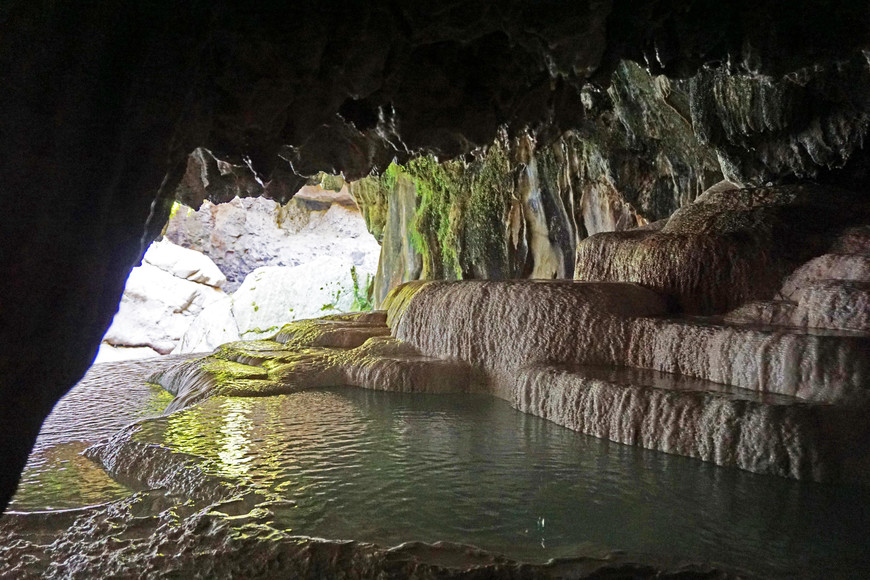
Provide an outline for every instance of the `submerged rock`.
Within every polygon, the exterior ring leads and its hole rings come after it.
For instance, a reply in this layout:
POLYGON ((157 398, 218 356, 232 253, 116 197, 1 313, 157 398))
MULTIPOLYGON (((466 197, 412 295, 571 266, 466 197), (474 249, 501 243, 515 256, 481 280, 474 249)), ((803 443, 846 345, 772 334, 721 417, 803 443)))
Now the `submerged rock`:
POLYGON ((190 577, 270 579, 279 576, 315 580, 326 578, 377 578, 430 580, 474 577, 534 580, 561 578, 590 579, 614 575, 622 577, 693 580, 738 578, 746 576, 707 565, 652 560, 638 562, 618 553, 553 560, 545 564, 528 564, 462 544, 410 542, 389 548, 358 541, 320 539, 292 534, 292 530, 281 530, 269 525, 280 502, 255 506, 250 496, 239 494, 203 507, 203 502, 168 505, 164 495, 151 490, 98 509, 63 514, 6 516, 0 525, 0 575, 24 579, 51 577, 190 577))

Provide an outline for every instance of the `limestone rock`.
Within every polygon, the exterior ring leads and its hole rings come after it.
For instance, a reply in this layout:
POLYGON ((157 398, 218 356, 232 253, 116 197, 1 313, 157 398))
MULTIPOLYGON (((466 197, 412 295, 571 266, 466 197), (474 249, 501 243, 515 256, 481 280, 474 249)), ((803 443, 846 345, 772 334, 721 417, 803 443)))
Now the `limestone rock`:
POLYGON ((796 301, 800 300, 800 289, 815 282, 830 280, 842 280, 870 282, 870 255, 854 254, 825 254, 809 261, 793 272, 785 281, 781 290, 781 295, 788 299, 796 301))
MULTIPOLYGON (((862 2, 743 2, 737 10, 723 2, 664 3, 598 2, 529 4, 504 1, 422 6, 374 2, 354 4, 283 3, 279 9, 248 10, 220 0, 169 10, 158 4, 139 3, 134 10, 115 10, 108 26, 104 9, 88 9, 69 19, 54 5, 45 10, 18 1, 5 7, 0 69, 7 72, 0 113, 6 154, 0 156, 3 195, 32 203, 25 217, 7 211, 1 268, 6 279, 2 343, 13 346, 0 368, 3 417, 2 448, 10 451, 9 474, 24 465, 29 446, 54 402, 82 375, 116 309, 127 274, 168 216, 169 200, 184 174, 187 153, 204 144, 234 165, 251 167, 267 193, 284 200, 299 188, 280 188, 281 176, 326 169, 355 179, 413 151, 430 151, 442 157, 461 154, 492 141, 501 122, 513 127, 539 127, 542 138, 587 125, 586 102, 579 87, 589 78, 602 86, 622 58, 681 77, 704 73, 690 96, 688 118, 701 141, 715 147, 736 179, 750 175, 753 184, 812 176, 838 183, 864 183, 868 164, 867 131, 867 4, 862 2), (59 344, 71 350, 64 362, 36 377, 32 371, 54 356, 59 344), (20 397, 23 383, 41 396, 20 397)), ((3 477, 0 505, 14 488, 14 477, 3 477)), ((686 111, 683 98, 669 99, 676 111, 686 111)))
POLYGON ((597 364, 614 363, 614 353, 626 339, 625 321, 633 317, 662 315, 668 312, 665 300, 654 292, 635 284, 617 283, 587 283, 568 281, 506 281, 502 282, 464 281, 459 283, 431 282, 421 286, 410 299, 401 316, 391 318, 395 338, 410 344, 428 356, 440 358, 458 358, 494 374, 492 389, 508 399, 506 379, 521 366, 534 361, 552 361, 597 364))
POLYGON ((161 353, 149 347, 117 347, 107 343, 101 343, 98 353, 93 364, 108 362, 113 362, 161 357, 161 353))
POLYGON ((103 340, 113 346, 147 346, 163 354, 171 352, 187 330, 196 315, 208 306, 226 296, 220 289, 177 277, 164 270, 145 262, 131 272, 117 313, 103 340))
POLYGON ((179 245, 199 251, 212 259, 227 277, 226 291, 233 292, 239 288, 247 275, 261 266, 298 266, 324 255, 349 256, 357 267, 368 270, 376 269, 380 246, 366 230, 363 219, 347 189, 335 193, 313 185, 300 190, 292 200, 282 206, 266 198, 234 198, 225 203, 215 204, 206 201, 198 211, 178 206, 167 225, 165 237, 179 245))
MULTIPOLYGON (((390 290, 401 284, 418 278, 422 271, 422 257, 412 242, 413 219, 417 205, 413 182, 401 175, 397 180, 387 202, 387 216, 381 229, 382 235, 382 243, 373 290, 375 307, 380 307, 390 290)), ((357 191, 365 187, 359 186, 352 191, 357 191)))
POLYGON ((716 319, 670 317, 664 298, 636 284, 535 281, 493 281, 433 282, 415 281, 395 289, 385 301, 386 312, 338 315, 289 323, 271 339, 225 344, 212 355, 175 365, 153 378, 176 395, 169 411, 213 395, 263 396, 319 387, 344 385, 413 392, 486 392, 507 399, 522 411, 537 414, 583 433, 762 473, 819 481, 870 481, 868 446, 870 427, 865 417, 870 404, 870 335, 728 324, 716 319))
POLYGON ((174 354, 210 352, 223 344, 237 341, 241 339, 236 321, 233 315, 232 306, 233 302, 231 296, 225 296, 205 307, 191 323, 173 351, 174 354))
POLYGON ((518 377, 515 404, 519 410, 540 416, 579 432, 623 443, 696 458, 724 466, 735 466, 749 471, 817 481, 867 478, 860 472, 840 473, 841 466, 849 464, 855 451, 849 442, 857 435, 840 425, 859 423, 855 410, 847 407, 832 408, 797 404, 789 397, 760 396, 755 392, 691 380, 681 376, 630 369, 530 367, 518 377))
MULTIPOLYGON (((331 256, 325 256, 295 267, 262 267, 249 274, 242 285, 233 295, 233 312, 241 337, 245 339, 261 338, 275 334, 279 328, 290 321, 351 310, 355 301, 354 286, 350 268, 357 268, 351 260, 331 256)), ((374 272, 361 267, 356 270, 359 281, 363 281, 374 272)))
POLYGON ((852 218, 844 193, 839 190, 814 186, 784 186, 741 190, 721 189, 711 190, 678 211, 660 228, 600 234, 578 244, 574 279, 636 282, 670 295, 684 312, 703 314, 722 313, 750 301, 773 298, 786 275, 807 259, 824 251, 843 224, 852 218))
POLYGON ((852 253, 832 253, 813 258, 795 270, 785 281, 779 292, 780 300, 747 304, 727 314, 725 320, 741 323, 755 323, 810 328, 820 328, 870 332, 870 257, 861 228, 849 228, 838 236, 832 247, 838 251, 852 250, 852 253))
POLYGON ((143 262, 161 269, 179 278, 221 289, 226 282, 226 278, 217 266, 206 256, 199 252, 187 249, 174 244, 167 240, 153 242, 143 257, 143 262))
POLYGON ((795 325, 820 328, 846 329, 870 332, 870 281, 852 281, 828 280, 810 284, 799 292, 798 304, 793 315, 795 325))
POLYGON ((857 254, 870 255, 870 226, 865 225, 846 229, 840 235, 832 246, 830 252, 838 254, 857 254))

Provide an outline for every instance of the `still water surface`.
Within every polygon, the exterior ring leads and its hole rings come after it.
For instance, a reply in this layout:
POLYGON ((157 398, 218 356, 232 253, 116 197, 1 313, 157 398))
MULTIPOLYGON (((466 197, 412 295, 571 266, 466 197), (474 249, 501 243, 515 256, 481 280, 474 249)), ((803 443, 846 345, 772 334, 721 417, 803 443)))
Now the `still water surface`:
POLYGON ((850 577, 860 570, 870 573, 867 557, 868 493, 861 489, 813 485, 716 467, 690 459, 637 449, 581 435, 541 419, 517 412, 504 401, 484 396, 385 393, 346 388, 312 391, 271 398, 218 398, 148 425, 139 438, 203 457, 211 472, 239 477, 296 502, 296 506, 278 509, 275 526, 300 534, 341 539, 359 539, 392 546, 408 540, 465 542, 530 562, 614 550, 714 562, 764 573, 829 576, 835 569, 850 577))
MULTIPOLYGON (((192 408, 145 422, 136 439, 197 456, 209 472, 241 481, 295 502, 293 506, 273 507, 275 527, 302 535, 370 541, 389 546, 412 540, 461 542, 529 561, 621 550, 634 554, 717 563, 766 575, 812 577, 870 577, 867 534, 870 524, 870 493, 861 488, 815 485, 721 468, 690 459, 637 449, 585 436, 512 409, 506 402, 481 395, 413 395, 342 388, 263 398, 214 398, 192 408)), ((30 464, 13 509, 26 510, 83 505, 117 499, 131 492, 77 453, 84 442, 97 440, 138 417, 156 415, 169 398, 129 373, 138 386, 125 391, 107 389, 105 381, 83 382, 58 409, 30 464), (105 410, 119 405, 126 409, 105 417, 105 410)))

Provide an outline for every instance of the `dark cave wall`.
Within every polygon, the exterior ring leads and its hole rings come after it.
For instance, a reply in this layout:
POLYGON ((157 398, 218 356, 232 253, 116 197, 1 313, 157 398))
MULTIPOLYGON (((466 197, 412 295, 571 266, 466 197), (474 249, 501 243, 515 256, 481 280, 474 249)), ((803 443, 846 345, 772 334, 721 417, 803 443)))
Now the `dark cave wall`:
MULTIPOLYGON (((591 229, 576 200, 617 196, 647 220, 661 218, 715 180, 717 171, 749 183, 806 178, 856 185, 865 183, 866 60, 860 50, 868 45, 868 6, 852 2, 654 2, 462 1, 400 4, 391 2, 285 3, 241 7, 222 1, 75 4, 13 0, 0 4, 0 148, 0 193, 4 207, 0 259, 4 274, 0 299, 0 455, 5 463, 0 482, 0 504, 7 504, 41 421, 56 400, 81 377, 115 311, 128 272, 162 226, 182 177, 192 200, 241 187, 284 201, 317 171, 342 172, 349 180, 365 177, 374 167, 382 176, 393 159, 406 166, 420 152, 454 159, 495 141, 502 126, 515 143, 516 168, 509 171, 514 205, 533 164, 548 182, 561 184, 544 195, 561 202, 560 259, 537 261, 556 275, 568 275, 564 249, 591 229), (250 169, 211 191, 188 172, 188 154, 203 146, 216 161, 250 169), (688 133, 677 115, 691 125, 696 140, 681 148, 663 142, 688 133), (627 59, 669 77, 660 85, 627 59), (729 103, 754 103, 736 111, 729 103)), ((467 240, 460 250, 459 269, 477 277, 528 274, 529 254, 499 254, 499 260, 472 259, 467 240)), ((555 226, 548 223, 542 245, 550 245, 555 226)), ((469 228, 463 238, 492 234, 469 228)))
POLYGON ((4 273, 0 298, 0 341, 5 351, 0 361, 0 450, 4 465, 0 479, 0 504, 6 504, 44 416, 91 363, 100 339, 115 312, 129 270, 138 260, 143 247, 160 231, 185 153, 182 143, 172 143, 185 103, 183 78, 166 73, 189 68, 190 48, 171 25, 158 30, 148 26, 149 15, 133 9, 125 15, 93 6, 42 11, 38 5, 7 5, 0 12, 5 32, 0 40, 0 66, 3 88, 0 98, 0 132, 3 151, 0 155, 0 191, 5 209, 0 237, 0 269, 4 273))

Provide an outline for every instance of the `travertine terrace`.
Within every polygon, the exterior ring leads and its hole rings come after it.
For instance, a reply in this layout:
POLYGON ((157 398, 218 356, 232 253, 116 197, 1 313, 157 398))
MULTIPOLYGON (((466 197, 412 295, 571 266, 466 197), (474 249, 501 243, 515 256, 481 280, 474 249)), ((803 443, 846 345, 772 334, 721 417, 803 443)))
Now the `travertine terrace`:
MULTIPOLYGON (((768 273, 774 282, 748 275, 742 283, 748 295, 771 298, 769 303, 753 302, 723 316, 690 316, 677 310, 689 304, 714 304, 711 294, 726 296, 728 288, 695 283, 657 286, 644 272, 659 273, 674 263, 673 253, 639 252, 629 262, 620 256, 633 244, 651 243, 633 233, 605 235, 621 240, 612 261, 621 262, 639 282, 563 281, 516 281, 418 282, 396 288, 385 302, 386 312, 305 321, 286 327, 271 340, 227 345, 213 355, 179 365, 154 378, 177 396, 172 409, 211 394, 258 395, 340 384, 379 389, 431 392, 484 391, 511 401, 517 409, 540 416, 586 434, 757 472, 816 481, 870 481, 866 450, 870 429, 863 417, 870 402, 870 336, 866 322, 866 297, 858 291, 870 280, 861 269, 836 266, 866 259, 867 248, 847 244, 855 232, 818 219, 804 248, 787 248, 794 256, 821 247, 852 250, 814 257, 787 277, 788 267, 768 273), (761 318, 766 303, 789 314, 761 318), (821 288, 836 297, 824 300, 821 288)), ((795 207, 802 211, 809 193, 787 189, 736 192, 741 200, 716 214, 716 225, 699 235, 680 234, 682 240, 703 237, 715 259, 735 260, 721 240, 745 229, 745 213, 763 224, 795 207)), ((769 263, 781 240, 762 233, 736 257, 746 264, 769 263)), ((709 222, 708 195, 664 224, 658 236, 664 237, 694 218, 709 222)), ((585 245, 613 247, 593 236, 585 245)), ((791 221, 779 226, 800 230, 802 223, 791 221)))

